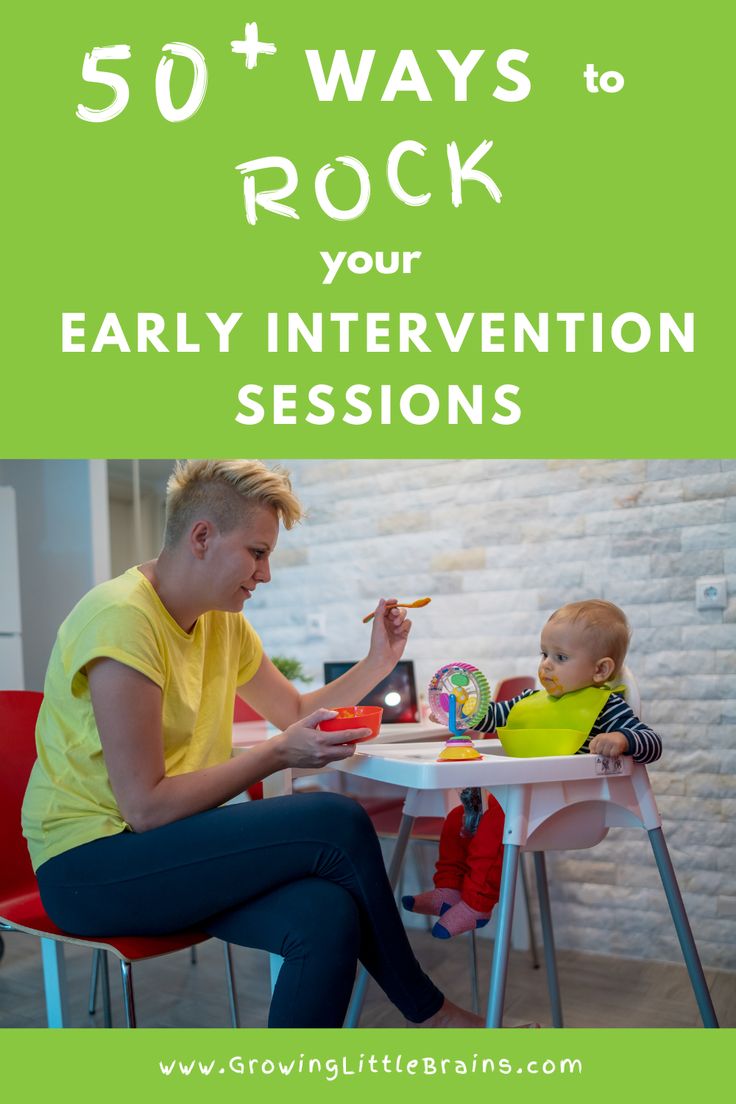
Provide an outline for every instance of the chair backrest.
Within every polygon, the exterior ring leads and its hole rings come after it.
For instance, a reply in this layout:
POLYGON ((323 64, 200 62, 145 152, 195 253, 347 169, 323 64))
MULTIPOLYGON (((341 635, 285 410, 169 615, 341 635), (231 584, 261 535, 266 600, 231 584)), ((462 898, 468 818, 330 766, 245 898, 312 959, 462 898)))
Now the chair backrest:
POLYGON ((0 899, 28 891, 35 883, 26 843, 21 831, 21 808, 29 776, 36 757, 35 730, 37 717, 43 698, 42 693, 29 691, 0 691, 0 839, 2 843, 2 862, 0 866, 0 899))
POLYGON ((497 701, 507 701, 521 694, 526 690, 534 690, 536 687, 536 678, 533 676, 515 676, 502 679, 497 683, 493 693, 493 699, 497 701))
POLYGON ((621 681, 626 687, 623 697, 637 717, 641 720, 641 697, 637 681, 632 671, 628 666, 623 666, 621 676, 621 681))
MULTIPOLYGON (((648 781, 639 781, 638 785, 631 787, 628 778, 617 783, 621 788, 630 787, 631 792, 625 789, 630 803, 622 807, 612 803, 615 799, 609 794, 598 800, 587 800, 556 811, 547 820, 538 808, 536 815, 536 827, 528 843, 530 850, 565 850, 591 847, 601 841, 607 834, 610 827, 624 827, 641 826, 646 820, 645 804, 637 805, 646 787, 654 803, 648 781)), ((641 719, 641 699, 637 681, 631 669, 624 665, 619 681, 625 686, 623 697, 637 716, 641 719)))
POLYGON ((250 722, 263 720, 263 716, 253 709, 250 705, 236 694, 234 701, 234 712, 233 719, 234 723, 250 722))

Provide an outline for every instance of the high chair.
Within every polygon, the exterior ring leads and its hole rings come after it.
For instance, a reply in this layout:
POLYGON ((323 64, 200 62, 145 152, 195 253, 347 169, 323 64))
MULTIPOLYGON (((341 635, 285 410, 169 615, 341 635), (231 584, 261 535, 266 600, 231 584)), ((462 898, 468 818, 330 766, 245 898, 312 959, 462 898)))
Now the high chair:
MULTIPOLYGON (((403 797, 375 797, 359 795, 355 797, 370 817, 377 837, 381 839, 397 839, 403 816, 404 802, 403 797)), ((534 690, 537 680, 530 674, 501 679, 495 686, 492 696, 494 701, 508 701, 527 690, 534 690)), ((414 821, 409 841, 437 843, 445 820, 445 816, 417 817, 414 821)), ((472 1011, 477 1012, 479 1004, 478 967, 478 946, 477 935, 474 931, 468 933, 468 941, 470 972, 470 998, 472 1011)), ((523 861, 519 868, 524 899, 529 946, 532 968, 537 969, 541 966, 537 956, 529 890, 523 861)), ((358 983, 362 992, 367 986, 367 975, 362 971, 358 983)), ((478 733, 478 739, 491 739, 494 733, 478 733)), ((391 884, 398 884, 399 870, 391 884)), ((392 878, 391 866, 387 876, 392 878)), ((451 803, 459 804, 459 798, 451 803)))
MULTIPOLYGON (((504 855, 486 1022, 487 1027, 502 1027, 514 897, 522 852, 534 853, 553 1026, 563 1026, 544 853, 549 850, 588 849, 601 841, 612 827, 635 827, 647 831, 703 1024, 707 1027, 719 1026, 664 837, 661 822, 645 766, 627 756, 608 758, 589 754, 522 759, 506 756, 500 746, 483 747, 483 762, 436 762, 442 744, 370 746, 370 742, 361 746, 353 758, 333 763, 330 768, 406 788, 404 811, 391 870, 398 874, 414 818, 443 812, 446 792, 474 785, 490 790, 505 810, 504 855)), ((357 1026, 362 1000, 360 987, 356 988, 345 1026, 357 1026)), ((624 674, 632 709, 637 703, 636 683, 630 672, 624 674)))
MULTIPOLYGON (((133 963, 192 947, 211 938, 207 933, 193 930, 153 936, 103 936, 96 938, 73 936, 61 931, 45 913, 21 828, 21 806, 31 768, 36 757, 35 725, 43 694, 29 691, 0 691, 0 749, 3 755, 0 770, 0 837, 3 841, 3 861, 0 867, 0 930, 24 932, 37 937, 41 942, 49 1027, 63 1027, 67 1018, 66 995, 62 947, 66 943, 112 953, 120 962, 125 1010, 126 1026, 136 1027, 132 974, 133 963)), ((232 1026, 238 1027, 238 1007, 233 978, 230 944, 224 944, 227 984, 232 1026)), ((109 1007, 105 1018, 109 1022, 109 1007)))

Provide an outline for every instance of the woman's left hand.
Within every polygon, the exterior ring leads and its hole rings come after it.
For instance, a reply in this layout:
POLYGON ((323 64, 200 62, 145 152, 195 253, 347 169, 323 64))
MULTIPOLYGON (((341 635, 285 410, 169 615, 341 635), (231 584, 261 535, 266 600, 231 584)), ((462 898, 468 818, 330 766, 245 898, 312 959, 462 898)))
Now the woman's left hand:
POLYGON ((377 605, 373 622, 368 659, 390 672, 401 658, 405 649, 407 639, 412 623, 406 616, 406 610, 396 608, 397 599, 380 599, 377 605))

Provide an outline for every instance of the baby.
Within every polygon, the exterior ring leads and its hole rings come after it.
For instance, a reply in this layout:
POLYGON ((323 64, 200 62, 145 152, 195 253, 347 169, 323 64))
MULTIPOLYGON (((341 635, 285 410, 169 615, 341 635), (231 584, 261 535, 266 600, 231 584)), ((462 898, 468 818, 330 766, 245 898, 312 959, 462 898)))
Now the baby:
MULTIPOLYGON (((541 633, 541 658, 537 675, 544 690, 527 692, 506 702, 492 702, 485 718, 475 727, 477 731, 490 732, 509 723, 526 727, 576 728, 589 733, 579 752, 607 756, 631 755, 636 762, 649 763, 658 759, 662 751, 661 738, 639 720, 617 690, 625 689, 616 685, 624 663, 631 632, 623 611, 608 601, 590 600, 565 605, 550 616, 541 633)), ((489 795, 487 811, 482 814, 481 792, 475 788, 462 791, 462 804, 451 811, 443 825, 434 880, 436 889, 401 899, 407 910, 441 917, 432 929, 433 936, 445 939, 486 924, 498 899, 503 855, 503 812, 494 798, 489 795)))

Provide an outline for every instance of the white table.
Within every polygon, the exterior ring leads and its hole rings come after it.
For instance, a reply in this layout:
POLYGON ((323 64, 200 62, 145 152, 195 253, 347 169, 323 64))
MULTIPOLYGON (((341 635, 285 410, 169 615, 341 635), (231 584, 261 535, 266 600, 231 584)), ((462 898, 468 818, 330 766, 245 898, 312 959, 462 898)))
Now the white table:
MULTIPOLYGON (((381 746, 393 743, 408 743, 418 741, 435 741, 448 735, 450 731, 430 722, 422 723, 404 723, 382 724, 377 737, 368 743, 381 746)), ((233 723, 233 747, 238 748, 251 746, 269 738, 281 730, 263 720, 233 723)))

